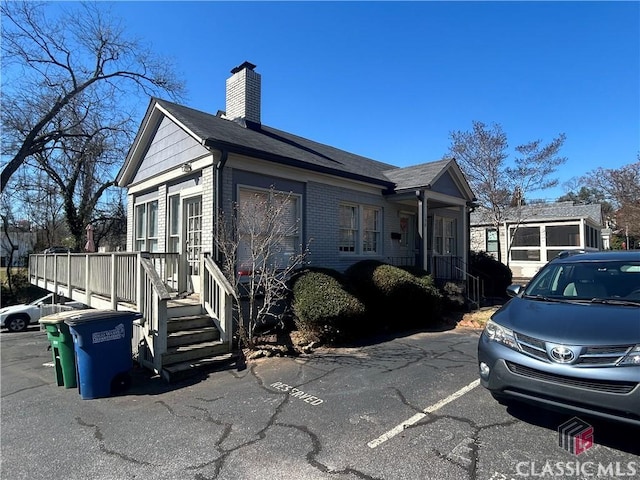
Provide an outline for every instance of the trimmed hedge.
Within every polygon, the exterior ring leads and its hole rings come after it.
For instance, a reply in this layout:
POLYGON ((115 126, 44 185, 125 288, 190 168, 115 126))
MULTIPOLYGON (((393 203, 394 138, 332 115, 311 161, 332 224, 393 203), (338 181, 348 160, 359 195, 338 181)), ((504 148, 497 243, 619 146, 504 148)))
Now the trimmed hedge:
POLYGON ((421 271, 401 268, 373 260, 366 260, 357 263, 348 268, 345 274, 356 294, 367 306, 371 318, 382 327, 394 329, 417 326, 430 326, 439 320, 442 309, 442 295, 433 282, 432 277, 421 271))
POLYGON ((384 331, 430 326, 440 320, 443 303, 443 296, 434 284, 432 277, 422 270, 401 268, 373 260, 366 260, 354 264, 343 274, 331 269, 307 268, 296 273, 290 281, 291 303, 296 328, 308 338, 330 343, 358 338, 384 331))
POLYGON ((341 340, 354 334, 362 324, 366 310, 365 305, 344 287, 344 277, 336 271, 325 269, 306 269, 295 275, 291 281, 293 295, 292 306, 295 315, 294 320, 297 329, 310 339, 316 339, 323 342, 331 343, 341 340))

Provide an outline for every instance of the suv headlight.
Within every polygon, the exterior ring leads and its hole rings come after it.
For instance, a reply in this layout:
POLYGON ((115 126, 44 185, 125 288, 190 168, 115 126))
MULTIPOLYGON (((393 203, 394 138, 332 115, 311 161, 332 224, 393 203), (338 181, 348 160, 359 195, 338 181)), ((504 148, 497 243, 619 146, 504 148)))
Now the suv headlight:
POLYGON ((489 319, 485 326, 484 332, 490 341, 495 341, 515 350, 520 350, 517 344, 512 330, 504 327, 489 319))
POLYGON ((625 355, 625 356, 618 365, 623 366, 640 366, 640 344, 639 344, 632 348, 630 352, 625 355))

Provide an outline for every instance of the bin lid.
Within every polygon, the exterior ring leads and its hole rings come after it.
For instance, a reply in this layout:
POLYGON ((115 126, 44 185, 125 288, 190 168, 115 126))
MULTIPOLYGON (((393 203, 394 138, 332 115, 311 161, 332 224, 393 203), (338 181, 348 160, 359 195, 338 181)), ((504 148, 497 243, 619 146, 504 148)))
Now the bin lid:
POLYGON ((81 311, 78 310, 67 310, 45 316, 40 318, 39 323, 44 324, 57 324, 62 323, 66 320, 76 315, 81 311))
POLYGON ((141 317, 140 313, 128 311, 106 310, 91 309, 93 310, 88 310, 76 311, 74 315, 69 315, 64 319, 65 323, 71 326, 74 326, 91 322, 106 321, 104 320, 112 321, 120 319, 134 320, 141 317))

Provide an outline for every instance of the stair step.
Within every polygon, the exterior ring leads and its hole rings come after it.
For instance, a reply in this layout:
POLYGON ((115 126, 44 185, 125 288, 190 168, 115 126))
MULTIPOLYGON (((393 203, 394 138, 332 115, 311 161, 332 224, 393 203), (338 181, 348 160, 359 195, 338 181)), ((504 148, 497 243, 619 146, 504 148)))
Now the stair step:
POLYGON ((185 316, 170 318, 167 323, 167 332, 170 333, 186 330, 209 327, 214 325, 213 320, 207 315, 188 315, 190 316, 185 316))
POLYGON ((167 345, 169 348, 183 345, 197 344, 203 342, 215 341, 220 339, 220 331, 214 326, 207 326, 209 327, 198 328, 194 328, 187 330, 174 331, 167 336, 167 345))
POLYGON ((173 365, 178 363, 192 361, 217 355, 221 353, 227 353, 229 349, 228 343, 219 340, 215 341, 202 342, 195 344, 187 345, 183 345, 167 348, 167 352, 162 355, 162 365, 165 366, 173 365))
POLYGON ((167 381, 172 382, 184 379, 199 373, 213 371, 225 367, 234 362, 237 361, 238 355, 232 352, 190 361, 181 362, 168 366, 163 369, 163 376, 167 381))

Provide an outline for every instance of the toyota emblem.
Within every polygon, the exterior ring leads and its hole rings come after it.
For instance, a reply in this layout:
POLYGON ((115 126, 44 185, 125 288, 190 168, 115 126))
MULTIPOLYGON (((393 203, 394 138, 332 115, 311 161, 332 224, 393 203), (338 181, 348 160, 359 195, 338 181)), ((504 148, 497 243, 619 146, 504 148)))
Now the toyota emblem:
POLYGON ((562 345, 558 345, 553 347, 550 351, 550 355, 553 360, 558 363, 571 363, 575 358, 575 354, 569 347, 562 345))

